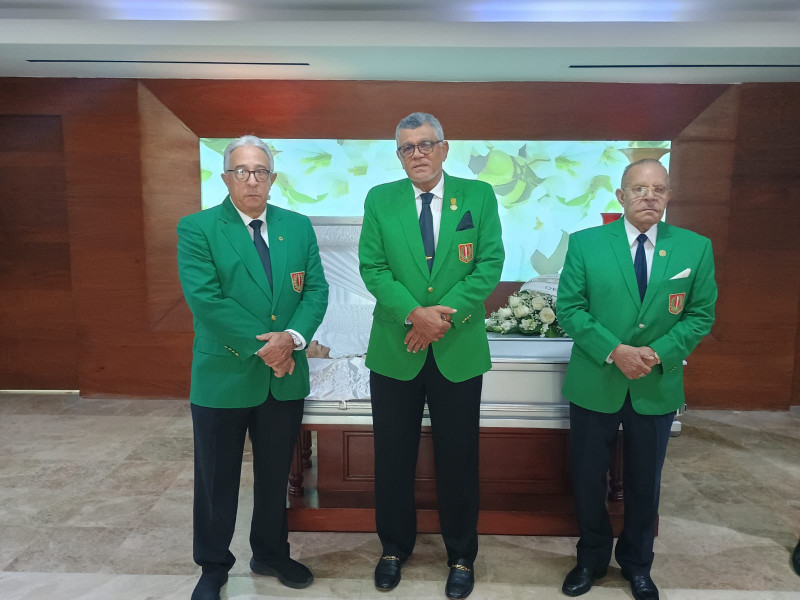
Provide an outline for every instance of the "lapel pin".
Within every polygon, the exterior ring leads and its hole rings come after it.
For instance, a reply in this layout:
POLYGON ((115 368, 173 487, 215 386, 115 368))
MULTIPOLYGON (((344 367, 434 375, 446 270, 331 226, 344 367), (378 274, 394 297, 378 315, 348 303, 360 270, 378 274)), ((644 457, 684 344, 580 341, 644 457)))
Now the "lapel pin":
POLYGON ((663 249, 659 251, 659 256, 661 257, 665 257, 667 254, 667 252, 663 249))
POLYGON ((457 202, 456 198, 454 197, 450 199, 450 209, 451 211, 455 211, 458 209, 457 202))
POLYGON ((279 241, 284 241, 284 238, 281 236, 278 237, 279 241))

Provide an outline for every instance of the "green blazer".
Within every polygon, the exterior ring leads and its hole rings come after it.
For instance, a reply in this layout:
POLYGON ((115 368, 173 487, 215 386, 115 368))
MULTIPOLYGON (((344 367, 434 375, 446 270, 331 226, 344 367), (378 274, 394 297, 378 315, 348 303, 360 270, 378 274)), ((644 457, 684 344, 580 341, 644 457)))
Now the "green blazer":
POLYGON ((308 217, 268 204, 266 216, 273 280, 271 289, 252 239, 230 198, 226 197, 221 205, 183 217, 178 224, 178 269, 184 295, 194 318, 194 337, 190 401, 201 406, 220 408, 236 408, 256 406, 264 402, 270 391, 277 400, 301 399, 309 395, 309 374, 305 350, 294 351, 295 369, 293 374, 278 379, 255 353, 265 344, 255 338, 260 334, 294 329, 310 342, 326 311, 328 292, 314 232, 308 217))
POLYGON ((621 409, 629 389, 634 410, 641 414, 665 414, 681 408, 684 401, 682 362, 710 331, 714 320, 717 295, 711 240, 690 231, 659 222, 649 282, 644 300, 640 299, 623 219, 613 223, 572 233, 558 289, 557 312, 559 323, 575 341, 563 388, 563 394, 570 401, 585 408, 611 414, 621 409), (605 361, 619 343, 637 346, 651 346, 663 361, 642 379, 628 380, 616 366, 605 361), (687 268, 691 269, 689 277, 672 279, 687 268))
POLYGON ((496 198, 491 186, 483 182, 451 177, 444 174, 444 199, 439 234, 432 271, 427 267, 411 181, 407 179, 376 186, 367 195, 359 250, 360 272, 367 289, 377 298, 365 366, 378 373, 400 380, 409 380, 418 375, 431 349, 440 372, 450 381, 459 382, 489 371, 491 363, 484 321, 485 311, 483 303, 499 282, 503 265, 504 253, 496 198), (438 305, 452 306, 458 312, 452 315, 452 327, 441 340, 430 345, 428 349, 413 354, 406 350, 404 339, 410 327, 404 321, 415 307, 438 305), (455 198, 456 210, 451 210, 451 198, 455 198))

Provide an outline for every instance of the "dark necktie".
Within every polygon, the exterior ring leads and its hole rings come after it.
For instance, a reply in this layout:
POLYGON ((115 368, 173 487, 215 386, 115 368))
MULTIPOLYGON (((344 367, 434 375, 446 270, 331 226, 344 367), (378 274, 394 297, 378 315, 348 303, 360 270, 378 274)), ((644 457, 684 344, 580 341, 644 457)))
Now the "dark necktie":
POLYGON ((433 198, 433 194, 429 192, 420 194, 422 205, 419 221, 426 258, 430 272, 432 268, 435 251, 433 227, 433 221, 430 204, 433 198))
POLYGON ((261 234, 261 227, 263 222, 257 219, 250 222, 249 226, 253 229, 254 235, 254 244, 260 258, 271 289, 272 287, 272 272, 271 268, 269 247, 264 240, 261 234))
POLYGON ((647 287, 647 264, 644 244, 648 239, 646 235, 642 233, 637 237, 638 245, 635 255, 634 263, 634 267, 641 300, 644 298, 647 287))

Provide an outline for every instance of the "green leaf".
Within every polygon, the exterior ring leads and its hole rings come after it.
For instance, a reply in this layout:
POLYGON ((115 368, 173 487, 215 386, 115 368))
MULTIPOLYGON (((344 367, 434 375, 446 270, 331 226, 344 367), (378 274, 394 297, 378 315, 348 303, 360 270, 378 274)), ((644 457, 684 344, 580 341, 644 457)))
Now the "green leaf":
POLYGON ((590 183, 589 190, 595 193, 601 189, 604 189, 610 192, 614 191, 610 176, 606 175, 599 175, 594 177, 593 177, 590 183))
POLYGON ((200 138, 201 143, 202 143, 208 148, 218 153, 218 154, 223 155, 225 149, 232 139, 233 138, 200 138))
POLYGON ((619 150, 619 149, 613 146, 607 146, 600 157, 599 162, 605 165, 612 165, 627 162, 627 160, 624 156, 619 150))
POLYGON ((330 153, 320 153, 301 159, 301 163, 307 164, 310 166, 304 171, 307 175, 319 168, 325 168, 330 166, 332 157, 330 153))
POLYGON ((577 175, 575 168, 579 167, 581 163, 578 161, 574 161, 562 156, 555 158, 555 164, 558 169, 567 171, 570 175, 575 176, 577 175))
POLYGON ((569 234, 562 230, 562 236, 556 248, 550 256, 548 257, 538 250, 534 252, 530 259, 531 264, 536 272, 540 275, 548 275, 557 273, 564 265, 569 239, 569 234))
POLYGON ((327 195, 327 193, 319 195, 315 198, 311 196, 302 193, 293 188, 283 188, 284 194, 288 196, 289 200, 292 202, 305 203, 303 204, 311 203, 315 203, 323 200, 327 195))

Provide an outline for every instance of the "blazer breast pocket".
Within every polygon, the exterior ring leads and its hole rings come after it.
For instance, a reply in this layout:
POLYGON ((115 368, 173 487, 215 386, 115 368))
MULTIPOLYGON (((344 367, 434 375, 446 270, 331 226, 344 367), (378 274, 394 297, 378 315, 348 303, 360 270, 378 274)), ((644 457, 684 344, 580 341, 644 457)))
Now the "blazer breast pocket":
POLYGON ((683 278, 677 279, 665 280, 660 287, 660 289, 670 293, 688 292, 691 288, 692 278, 683 278))
POLYGON ((665 281, 659 290, 659 297, 656 299, 660 306, 662 302, 668 313, 674 315, 680 315, 685 307, 689 291, 691 287, 691 282, 689 278, 665 281))
POLYGON ((463 216, 456 229, 456 232, 464 231, 467 230, 474 229, 474 225, 471 213, 471 211, 467 211, 463 216))

